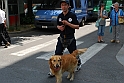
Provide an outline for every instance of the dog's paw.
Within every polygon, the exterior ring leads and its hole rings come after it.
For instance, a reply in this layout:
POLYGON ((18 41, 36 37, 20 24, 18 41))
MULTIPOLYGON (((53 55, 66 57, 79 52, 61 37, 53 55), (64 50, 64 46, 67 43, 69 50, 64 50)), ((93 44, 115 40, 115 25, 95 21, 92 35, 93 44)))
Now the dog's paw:
POLYGON ((73 81, 75 79, 71 78, 70 81, 73 81))
POLYGON ((70 75, 69 76, 68 74, 67 79, 70 79, 70 75))

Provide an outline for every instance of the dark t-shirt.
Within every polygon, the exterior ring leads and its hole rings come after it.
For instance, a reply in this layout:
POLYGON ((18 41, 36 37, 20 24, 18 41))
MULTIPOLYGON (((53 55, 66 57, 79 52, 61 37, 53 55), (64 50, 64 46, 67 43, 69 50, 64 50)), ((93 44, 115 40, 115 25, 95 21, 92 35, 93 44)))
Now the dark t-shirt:
MULTIPOLYGON (((72 24, 79 25, 77 18, 75 14, 71 12, 69 12, 65 15, 65 17, 63 13, 59 14, 58 18, 57 19, 57 25, 62 26, 60 25, 65 25, 61 22, 64 20, 65 20, 72 24)), ((76 29, 71 28, 71 27, 66 25, 64 31, 61 31, 60 36, 66 35, 67 36, 71 36, 69 37, 74 36, 75 30, 76 29)))

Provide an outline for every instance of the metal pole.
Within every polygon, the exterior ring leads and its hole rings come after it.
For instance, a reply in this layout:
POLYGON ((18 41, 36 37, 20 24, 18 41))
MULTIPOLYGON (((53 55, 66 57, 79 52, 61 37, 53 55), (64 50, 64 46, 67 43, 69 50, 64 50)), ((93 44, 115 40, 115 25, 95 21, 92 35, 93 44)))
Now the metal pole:
POLYGON ((5 2, 5 6, 6 18, 6 22, 9 29, 9 19, 8 6, 8 0, 4 0, 5 2))
POLYGON ((1 0, 2 4, 1 9, 5 8, 4 7, 3 2, 4 4, 3 0, 1 0))

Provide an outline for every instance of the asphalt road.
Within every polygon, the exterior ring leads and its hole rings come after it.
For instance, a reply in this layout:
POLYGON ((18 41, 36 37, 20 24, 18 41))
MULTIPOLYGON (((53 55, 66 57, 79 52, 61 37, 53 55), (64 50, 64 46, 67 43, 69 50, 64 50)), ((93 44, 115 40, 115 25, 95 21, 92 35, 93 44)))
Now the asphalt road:
MULTIPOLYGON (((42 30, 34 30, 26 32, 13 34, 10 34, 12 41, 12 43, 10 47, 6 48, 0 47, 0 83, 55 83, 55 78, 49 78, 47 74, 49 71, 48 60, 50 56, 54 54, 54 52, 57 40, 56 40, 59 35, 59 31, 55 29, 44 29, 42 30)), ((111 37, 112 39, 112 35, 113 34, 109 33, 109 28, 110 27, 106 27, 105 31, 105 35, 104 37, 105 43, 97 43, 97 28, 95 27, 95 23, 91 22, 77 30, 76 31, 75 35, 77 40, 77 48, 88 48, 88 51, 82 55, 81 54, 82 63, 82 67, 80 71, 76 72, 74 81, 70 82, 66 77, 67 76, 67 72, 63 74, 63 83, 124 83, 124 45, 124 41, 123 37, 124 33, 124 27, 121 29, 120 42, 119 44, 114 43, 110 43, 111 37)), ((65 53, 68 53, 67 49, 66 51, 65 49, 65 53)), ((107 25, 108 26, 108 22, 107 25)))

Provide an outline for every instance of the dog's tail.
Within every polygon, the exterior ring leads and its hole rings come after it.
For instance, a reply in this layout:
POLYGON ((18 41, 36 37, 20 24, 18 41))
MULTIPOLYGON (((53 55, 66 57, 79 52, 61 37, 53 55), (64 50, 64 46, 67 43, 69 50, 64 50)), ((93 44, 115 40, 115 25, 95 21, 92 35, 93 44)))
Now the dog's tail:
POLYGON ((81 54, 85 53, 87 50, 87 48, 83 48, 85 49, 78 49, 74 51, 73 51, 72 55, 75 57, 77 57, 81 54))

